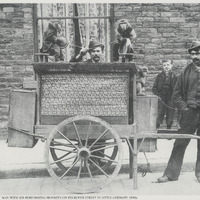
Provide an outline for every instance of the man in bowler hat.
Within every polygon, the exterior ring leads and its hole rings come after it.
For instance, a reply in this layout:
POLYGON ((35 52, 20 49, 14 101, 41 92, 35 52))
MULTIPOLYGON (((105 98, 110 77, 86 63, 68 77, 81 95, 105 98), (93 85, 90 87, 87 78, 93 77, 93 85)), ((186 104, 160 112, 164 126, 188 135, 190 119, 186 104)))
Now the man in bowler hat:
MULTIPOLYGON (((174 103, 180 112, 180 121, 179 119, 180 127, 177 133, 184 134, 196 134, 200 137, 200 41, 193 41, 191 46, 188 50, 189 53, 193 62, 187 66, 179 76, 176 84, 174 90, 173 97, 174 103)), ((158 178, 158 182, 163 183, 163 182, 174 181, 178 180, 180 173, 186 148, 190 141, 190 139, 176 139, 173 148, 167 167, 162 177, 158 178)), ((195 169, 195 176, 200 184, 200 139, 197 142, 197 157, 195 169)))
POLYGON ((99 63, 103 62, 103 55, 104 49, 104 45, 96 40, 91 40, 93 41, 90 41, 88 49, 86 48, 82 48, 77 56, 73 56, 70 61, 71 62, 79 62, 83 61, 83 57, 85 56, 87 52, 90 54, 90 59, 89 59, 84 62, 88 62, 99 63))

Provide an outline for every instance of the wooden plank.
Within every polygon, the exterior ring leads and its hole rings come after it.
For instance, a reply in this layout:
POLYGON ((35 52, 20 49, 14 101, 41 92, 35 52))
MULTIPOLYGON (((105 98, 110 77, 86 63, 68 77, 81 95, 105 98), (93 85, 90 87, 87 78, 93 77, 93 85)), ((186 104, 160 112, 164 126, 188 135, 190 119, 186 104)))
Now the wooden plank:
MULTIPOLYGON (((38 53, 38 28, 37 13, 37 4, 33 4, 33 24, 34 38, 34 55, 37 51, 38 53)), ((38 57, 36 56, 34 56, 34 62, 38 62, 38 57)))
MULTIPOLYGON (((86 34, 85 32, 86 36, 86 42, 85 46, 88 47, 89 46, 90 36, 90 28, 89 30, 90 19, 86 19, 85 21, 86 25, 85 24, 86 30, 86 34)), ((85 5, 85 14, 86 16, 90 16, 89 8, 89 4, 87 2, 85 5)))
POLYGON ((154 132, 156 132, 156 125, 157 115, 158 109, 157 111, 158 105, 158 101, 157 96, 152 96, 150 102, 150 111, 151 115, 150 118, 150 127, 149 131, 154 132))
POLYGON ((39 74, 36 73, 36 80, 37 84, 36 91, 37 96, 36 101, 36 124, 40 124, 40 115, 41 117, 40 112, 40 97, 41 99, 40 92, 40 83, 39 74))
MULTIPOLYGON (((108 41, 108 35, 109 37, 108 30, 108 26, 107 19, 104 19, 104 31, 105 41, 104 39, 105 43, 105 50, 106 48, 105 55, 105 62, 108 62, 109 61, 108 58, 110 50, 109 49, 110 47, 108 41)), ((104 14, 108 15, 107 4, 103 4, 102 6, 104 11, 104 14)))
POLYGON ((10 97, 10 107, 9 111, 8 130, 8 146, 13 147, 21 147, 32 148, 35 144, 36 142, 33 136, 31 136, 27 135, 20 131, 18 130, 22 130, 29 133, 33 133, 34 131, 35 117, 35 108, 36 94, 34 91, 20 90, 16 90, 11 92, 10 97))
MULTIPOLYGON (((136 125, 112 125, 112 126, 117 132, 121 138, 126 137, 128 137, 134 134, 134 126, 136 125)), ((35 128, 35 134, 37 135, 41 135, 45 137, 48 137, 49 133, 57 126, 55 125, 36 125, 35 128)), ((88 129, 88 125, 80 125, 76 124, 77 128, 78 129, 80 134, 85 134, 86 136, 88 129)), ((71 135, 75 137, 75 133, 73 125, 67 125, 65 131, 67 131, 71 135)), ((98 130, 102 131, 102 126, 100 125, 91 125, 91 132, 94 131, 98 131, 98 130)))
POLYGON ((88 73, 86 72, 93 73, 104 73, 111 72, 109 73, 116 72, 125 72, 130 73, 130 69, 134 73, 138 72, 137 71, 136 66, 134 63, 91 63, 54 63, 48 62, 50 63, 34 63, 34 69, 36 73, 44 73, 42 74, 49 73, 64 73, 77 72, 75 73, 81 72, 88 73))
POLYGON ((46 19, 52 20, 50 19, 58 19, 56 20, 61 19, 110 19, 110 16, 78 16, 66 17, 62 16, 64 17, 40 17, 36 18, 39 20, 46 19))
MULTIPOLYGON (((62 121, 70 117, 73 117, 71 116, 41 116, 41 125, 56 125, 58 124, 62 121)), ((125 117, 117 117, 103 116, 98 117, 104 120, 110 124, 128 124, 128 117, 124 116, 125 117)))
MULTIPOLYGON (((65 20, 65 36, 68 42, 69 40, 70 42, 69 35, 69 31, 68 33, 69 28, 68 21, 70 20, 66 19, 65 20)), ((65 52, 66 54, 66 61, 69 62, 70 58, 70 46, 69 44, 66 48, 65 52)), ((64 4, 65 12, 64 11, 65 17, 67 16, 68 18, 69 12, 69 7, 68 9, 69 4, 64 4)))
MULTIPOLYGON (((148 138, 144 140, 142 144, 141 144, 142 140, 143 139, 138 140, 138 145, 136 146, 140 147, 138 146, 142 145, 139 151, 142 152, 155 152, 156 150, 155 146, 156 148, 156 141, 157 143, 156 139, 150 138, 148 138)), ((140 138, 140 134, 138 134, 139 136, 140 138)))
POLYGON ((157 132, 158 134, 162 133, 166 133, 164 134, 168 133, 177 134, 178 133, 178 129, 158 129, 157 132))
MULTIPOLYGON (((137 136, 135 137, 140 137, 140 134, 156 133, 157 132, 156 128, 157 108, 157 97, 155 96, 137 96, 137 100, 136 119, 136 130, 137 136)), ((143 152, 154 152, 156 149, 156 140, 154 139, 148 138, 150 139, 145 139, 145 140, 142 145, 140 151, 143 152)), ((141 141, 140 139, 138 142, 138 145, 140 145, 141 141)))
POLYGON ((114 25, 115 21, 115 17, 114 6, 116 4, 110 4, 110 21, 109 19, 110 25, 110 43, 111 41, 110 46, 110 61, 113 62, 113 43, 115 39, 115 29, 114 31, 115 27, 114 25))
POLYGON ((137 96, 137 107, 136 114, 137 112, 136 119, 137 129, 137 133, 153 132, 156 133, 156 127, 157 109, 157 97, 155 96, 137 96))
POLYGON ((150 133, 147 133, 143 134, 138 134, 138 138, 148 138, 163 139, 184 139, 182 138, 186 139, 184 138, 191 139, 200 139, 200 136, 189 134, 168 134, 170 133, 164 134, 160 134, 150 133))

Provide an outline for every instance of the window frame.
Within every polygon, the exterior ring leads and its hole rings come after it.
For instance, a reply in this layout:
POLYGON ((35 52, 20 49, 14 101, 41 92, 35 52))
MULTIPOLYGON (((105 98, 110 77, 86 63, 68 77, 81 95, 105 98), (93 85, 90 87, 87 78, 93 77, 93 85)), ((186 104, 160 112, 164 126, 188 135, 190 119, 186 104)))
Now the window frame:
MULTIPOLYGON (((107 45, 110 45, 110 55, 107 54, 105 57, 106 57, 106 61, 108 61, 108 57, 110 57, 110 60, 112 63, 113 59, 113 42, 115 38, 114 23, 115 16, 114 13, 114 4, 109 4, 110 6, 110 15, 102 16, 80 16, 78 17, 74 16, 70 17, 66 16, 60 17, 38 17, 37 12, 37 6, 40 4, 33 4, 33 24, 34 38, 34 62, 38 62, 38 56, 35 55, 37 53, 38 53, 38 32, 38 22, 39 20, 48 19, 85 19, 109 19, 110 25, 110 37, 110 41, 106 41, 105 50, 107 47, 107 45)), ((109 37, 105 37, 108 38, 109 38, 109 37)))

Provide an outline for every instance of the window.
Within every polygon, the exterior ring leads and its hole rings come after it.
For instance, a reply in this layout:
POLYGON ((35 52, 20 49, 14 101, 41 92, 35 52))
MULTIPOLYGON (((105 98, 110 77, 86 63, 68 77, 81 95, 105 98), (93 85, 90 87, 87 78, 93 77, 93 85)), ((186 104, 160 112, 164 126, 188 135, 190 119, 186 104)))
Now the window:
MULTIPOLYGON (((104 60, 106 63, 112 60, 111 46, 113 39, 114 32, 113 17, 112 4, 72 4, 57 3, 53 4, 34 4, 34 25, 35 47, 35 53, 39 52, 39 50, 42 46, 44 32, 47 28, 49 22, 53 20, 59 20, 62 26, 62 35, 68 39, 69 43, 68 47, 64 51, 65 61, 69 61, 72 55, 76 55, 80 50, 82 46, 88 47, 90 39, 96 39, 105 45, 104 60)), ((37 61, 38 57, 34 59, 37 61)))

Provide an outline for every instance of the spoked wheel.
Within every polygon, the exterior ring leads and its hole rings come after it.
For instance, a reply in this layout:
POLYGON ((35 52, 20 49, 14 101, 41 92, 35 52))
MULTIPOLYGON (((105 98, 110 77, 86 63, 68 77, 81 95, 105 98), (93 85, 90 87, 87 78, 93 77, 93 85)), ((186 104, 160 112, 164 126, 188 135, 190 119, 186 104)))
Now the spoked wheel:
POLYGON ((54 130, 50 133, 45 146, 45 162, 50 175, 60 183, 65 188, 75 193, 87 193, 94 192, 104 187, 111 182, 113 178, 117 175, 121 167, 122 159, 122 146, 121 141, 116 131, 106 122, 98 118, 90 116, 77 116, 65 120, 56 126, 54 130))

